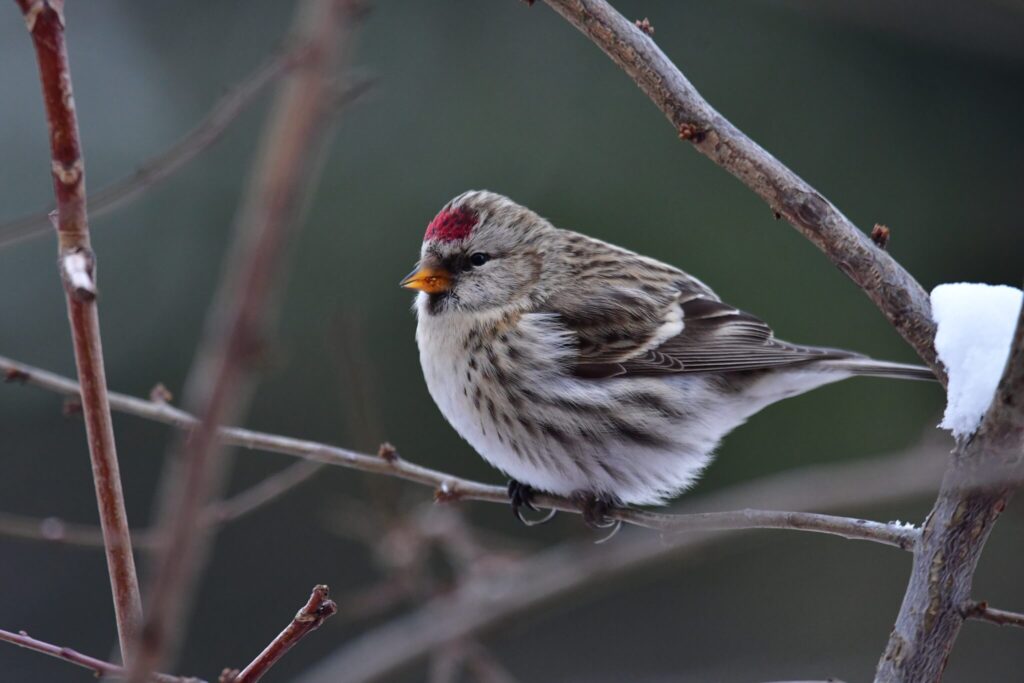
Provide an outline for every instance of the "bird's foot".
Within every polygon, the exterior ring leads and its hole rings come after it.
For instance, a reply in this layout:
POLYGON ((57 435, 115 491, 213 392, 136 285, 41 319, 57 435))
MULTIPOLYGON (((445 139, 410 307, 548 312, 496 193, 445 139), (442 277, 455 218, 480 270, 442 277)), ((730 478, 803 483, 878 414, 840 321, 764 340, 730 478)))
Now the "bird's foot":
POLYGON ((534 520, 526 517, 523 513, 523 508, 538 512, 538 508, 532 503, 536 492, 532 487, 513 479, 508 482, 508 495, 514 516, 526 526, 538 526, 551 520, 555 515, 557 511, 552 509, 542 517, 534 520))
POLYGON ((608 514, 622 505, 615 497, 605 494, 595 494, 591 492, 582 491, 573 494, 572 498, 582 514, 584 523, 592 529, 612 529, 608 534, 596 542, 598 544, 605 543, 617 534, 622 525, 622 521, 611 518, 608 514))

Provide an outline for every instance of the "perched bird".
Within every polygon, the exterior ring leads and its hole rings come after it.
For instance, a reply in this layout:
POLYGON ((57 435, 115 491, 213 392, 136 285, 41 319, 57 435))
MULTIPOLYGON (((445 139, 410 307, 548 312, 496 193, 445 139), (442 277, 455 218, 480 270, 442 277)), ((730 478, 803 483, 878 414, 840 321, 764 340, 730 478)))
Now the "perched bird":
POLYGON ((769 404, 851 376, 862 375, 934 380, 928 368, 874 360, 849 351, 792 344, 776 339, 764 321, 723 302, 707 285, 675 267, 578 233, 556 228, 541 216, 503 196, 488 191, 470 191, 453 198, 427 226, 417 269, 400 283, 416 291, 417 339, 427 389, 449 423, 491 464, 511 477, 508 494, 518 518, 536 490, 575 498, 590 525, 603 526, 610 506, 662 503, 692 485, 709 462, 715 447, 726 434, 769 404))

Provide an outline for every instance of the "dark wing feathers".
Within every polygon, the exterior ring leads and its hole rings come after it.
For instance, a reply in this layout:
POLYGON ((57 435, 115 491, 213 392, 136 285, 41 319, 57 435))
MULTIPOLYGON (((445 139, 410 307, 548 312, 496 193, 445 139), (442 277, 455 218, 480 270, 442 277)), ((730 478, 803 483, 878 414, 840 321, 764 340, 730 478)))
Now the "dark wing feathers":
POLYGON ((622 283, 615 286, 605 287, 598 293, 589 293, 580 297, 574 297, 569 293, 557 298, 554 310, 573 332, 576 339, 579 358, 591 363, 606 363, 629 358, 650 341, 664 322, 666 313, 679 299, 679 291, 670 285, 642 288, 635 283, 622 283))
POLYGON ((846 351, 793 345, 775 339, 769 326, 757 317, 721 302, 715 293, 700 281, 672 267, 576 233, 562 231, 566 253, 573 257, 563 265, 571 276, 540 307, 539 312, 556 313, 577 340, 577 362, 572 371, 579 377, 598 378, 626 375, 658 375, 682 373, 713 373, 751 371, 798 364, 829 358, 849 358, 858 356, 846 351), (669 338, 678 327, 681 318, 682 330, 669 338))
POLYGON ((684 328, 681 333, 666 340, 658 346, 617 362, 594 362, 590 354, 580 354, 580 362, 574 369, 576 376, 588 378, 602 378, 626 375, 658 375, 684 373, 713 373, 751 371, 805 363, 830 358, 849 358, 857 355, 847 351, 794 345, 775 339, 769 326, 754 316, 716 300, 698 297, 682 303, 684 328))

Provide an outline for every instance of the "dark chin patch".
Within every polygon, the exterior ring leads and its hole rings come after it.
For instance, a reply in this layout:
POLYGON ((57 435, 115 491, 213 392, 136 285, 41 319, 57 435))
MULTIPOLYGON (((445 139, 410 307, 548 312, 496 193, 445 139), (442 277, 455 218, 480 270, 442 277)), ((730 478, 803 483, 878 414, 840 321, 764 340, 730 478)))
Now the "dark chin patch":
POLYGON ((442 292, 428 295, 427 312, 432 315, 436 315, 448 310, 453 302, 453 296, 451 292, 442 292))

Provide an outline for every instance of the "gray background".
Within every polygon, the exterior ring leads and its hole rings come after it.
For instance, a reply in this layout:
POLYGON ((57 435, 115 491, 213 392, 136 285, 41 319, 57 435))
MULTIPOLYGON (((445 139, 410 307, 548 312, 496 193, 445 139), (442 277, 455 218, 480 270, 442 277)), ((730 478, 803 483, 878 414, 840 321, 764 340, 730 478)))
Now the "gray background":
MULTIPOLYGON (((424 225, 447 198, 470 187, 500 190, 558 223, 682 266, 710 283, 727 300, 768 319, 784 339, 850 348, 883 358, 910 362, 914 357, 863 294, 741 184, 679 142, 658 111, 607 58, 541 3, 531 8, 513 0, 379 3, 358 35, 357 66, 379 80, 370 94, 344 114, 297 248, 271 360, 246 425, 370 450, 388 438, 410 459, 466 476, 502 482, 445 424, 426 393, 418 366, 408 294, 395 285, 414 263, 424 225)), ((1020 284, 1024 97, 1024 11, 1017 2, 890 3, 678 2, 618 2, 627 17, 651 17, 659 44, 722 113, 823 192, 864 229, 882 221, 894 230, 890 251, 928 288, 948 280, 1020 284)), ((499 629, 484 640, 523 681, 738 681, 835 676, 851 681, 869 678, 895 618, 911 558, 892 549, 808 535, 768 532, 742 536, 711 551, 594 589, 499 629)), ((102 188, 170 144, 281 41, 293 3, 268 0, 146 2, 68 2, 68 37, 90 189, 102 188)), ((263 105, 244 114, 219 146, 126 209, 92 222, 100 266, 105 354, 111 387, 142 395, 158 380, 177 391, 189 366, 264 115, 263 105)), ((246 663, 282 625, 317 581, 346 596, 373 582, 376 571, 367 548, 330 532, 342 500, 428 500, 426 488, 368 485, 369 476, 332 468, 281 502, 223 531, 204 579, 179 670, 215 679, 222 666, 246 663)), ((769 408, 730 437, 693 495, 803 464, 840 461, 908 446, 938 420, 943 401, 935 386, 859 379, 769 408)), ((0 538, 0 625, 100 656, 109 653, 115 634, 102 552, 0 538)), ((91 523, 97 518, 81 420, 60 417, 60 399, 36 389, 0 386, 0 510, 91 523)), ((0 14, 0 216, 15 218, 52 202, 46 133, 33 53, 17 9, 7 2, 0 14)), ((0 353, 70 375, 74 367, 51 237, 0 249, 0 353)), ((115 419, 130 519, 136 527, 147 523, 169 431, 133 418, 115 419)), ((1021 633, 973 622, 966 626, 949 663, 949 681, 1020 680, 1021 633)), ((1024 520, 1017 506, 999 523, 978 571, 975 594, 1005 608, 1024 608, 1024 520)), ((536 530, 519 529, 500 506, 465 504, 473 523, 539 547, 591 535, 573 518, 536 530)), ((0 648, 0 680, 88 681, 89 672, 5 645, 0 648)), ((285 659, 267 680, 285 680, 369 626, 338 619, 285 659)), ((243 453, 236 461, 232 491, 288 464, 283 456, 243 453)), ((887 510, 849 510, 881 519, 921 519, 931 503, 923 498, 887 510)), ((394 680, 423 680, 423 668, 408 670, 394 680)))

